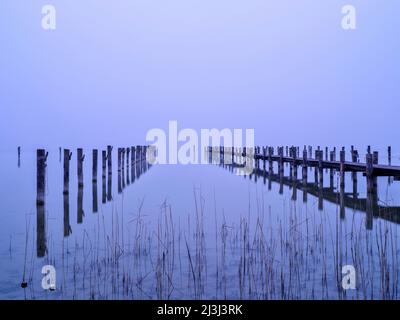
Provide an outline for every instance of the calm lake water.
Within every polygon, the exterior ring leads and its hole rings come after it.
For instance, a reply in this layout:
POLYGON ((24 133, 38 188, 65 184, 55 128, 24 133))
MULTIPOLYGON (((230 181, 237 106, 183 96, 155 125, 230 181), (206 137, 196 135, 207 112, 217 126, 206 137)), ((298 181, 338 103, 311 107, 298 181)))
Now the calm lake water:
MULTIPOLYGON (((57 151, 50 152, 47 162, 46 183, 46 202, 42 211, 36 208, 36 152, 22 152, 19 168, 16 153, 0 153, 0 192, 1 196, 0 233, 0 299, 395 299, 399 299, 400 253, 400 182, 384 177, 378 177, 378 189, 372 204, 367 201, 365 178, 358 172, 357 196, 353 194, 352 173, 346 173, 346 186, 341 198, 338 188, 338 173, 334 178, 334 188, 330 189, 329 171, 324 171, 324 190, 318 195, 318 189, 309 185, 307 191, 293 187, 287 179, 282 183, 264 176, 237 176, 234 170, 216 165, 156 165, 149 168, 133 181, 129 167, 129 185, 125 172, 123 192, 119 193, 116 151, 113 152, 113 171, 111 189, 112 200, 104 199, 100 156, 97 186, 92 184, 91 153, 87 149, 84 164, 84 186, 80 193, 78 188, 75 149, 71 161, 69 196, 63 196, 63 164, 57 151), (56 272, 56 291, 43 290, 41 269, 45 265, 54 265, 56 272), (356 289, 342 290, 342 268, 345 264, 354 266, 356 273, 356 289), (21 287, 22 282, 28 283, 26 288, 21 287), (363 210, 370 204, 371 211, 363 210)), ((308 182, 314 182, 314 174, 311 169, 308 173, 308 182)), ((289 171, 289 166, 285 166, 285 176, 289 171)), ((297 176, 301 179, 301 167, 297 176)), ((108 176, 105 187, 108 192, 108 176)))

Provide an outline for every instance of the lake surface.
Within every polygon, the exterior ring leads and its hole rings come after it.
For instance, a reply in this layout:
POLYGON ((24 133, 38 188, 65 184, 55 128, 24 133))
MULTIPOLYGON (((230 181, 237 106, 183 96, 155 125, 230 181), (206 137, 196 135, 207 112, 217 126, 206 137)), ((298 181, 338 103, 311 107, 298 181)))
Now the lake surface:
MULTIPOLYGON (((159 165, 143 168, 141 175, 133 180, 130 167, 124 176, 123 191, 119 191, 116 151, 113 152, 113 171, 110 189, 108 175, 102 180, 100 158, 97 185, 92 184, 91 151, 85 150, 83 189, 78 188, 75 150, 72 150, 69 195, 63 195, 63 164, 57 151, 50 152, 47 161, 45 203, 43 208, 36 207, 36 152, 22 152, 20 166, 18 166, 16 153, 0 152, 0 192, 1 196, 0 225, 0 299, 399 299, 400 253, 400 182, 383 176, 377 179, 378 187, 371 206, 367 199, 365 178, 358 172, 357 195, 353 194, 352 173, 346 173, 346 186, 341 198, 338 188, 338 174, 334 173, 334 189, 329 188, 329 171, 324 170, 324 190, 318 195, 318 188, 294 188, 286 178, 282 183, 263 175, 262 165, 258 174, 243 177, 234 173, 236 169, 215 164, 203 165, 159 165), (56 271, 56 289, 52 291, 42 289, 42 268, 46 265, 53 265, 56 271), (356 289, 344 290, 342 286, 342 268, 345 264, 353 266, 356 272, 356 289), (28 286, 21 288, 23 281, 28 286)), ((314 173, 309 169, 308 182, 314 182, 314 173)), ((285 166, 285 176, 289 171, 289 166, 285 166)), ((301 167, 297 176, 301 180, 301 167)))

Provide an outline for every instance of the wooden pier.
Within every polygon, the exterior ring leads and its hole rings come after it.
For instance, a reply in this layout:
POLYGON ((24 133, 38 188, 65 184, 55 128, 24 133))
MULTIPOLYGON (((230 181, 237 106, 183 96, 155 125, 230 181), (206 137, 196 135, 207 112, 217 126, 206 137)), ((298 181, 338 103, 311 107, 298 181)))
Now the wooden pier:
POLYGON ((239 170, 241 175, 255 180, 262 179, 267 184, 270 190, 272 182, 279 184, 279 193, 283 193, 283 186, 287 186, 292 189, 292 199, 297 201, 297 190, 303 191, 303 201, 306 202, 308 193, 318 199, 318 209, 323 210, 323 200, 340 205, 340 216, 344 218, 346 208, 367 213, 366 229, 372 229, 372 223, 374 216, 396 223, 400 223, 400 207, 386 206, 379 204, 377 189, 377 176, 400 177, 400 166, 391 166, 391 147, 388 148, 388 164, 379 164, 378 152, 371 152, 371 147, 368 148, 364 163, 360 162, 358 151, 352 146, 350 151, 351 155, 351 161, 346 161, 345 147, 339 151, 339 161, 336 161, 336 147, 331 152, 325 147, 325 160, 323 150, 319 147, 313 152, 315 157, 311 158, 312 146, 303 147, 303 158, 299 157, 299 147, 278 147, 275 155, 273 147, 261 147, 237 149, 220 147, 208 147, 209 157, 209 162, 218 164, 232 171, 239 170), (367 198, 360 198, 358 191, 358 173, 362 173, 366 178, 367 198), (345 193, 345 172, 351 172, 353 191, 345 193), (314 182, 308 182, 308 171, 314 168, 314 182), (329 187, 324 186, 324 172, 329 171, 329 187), (298 178, 298 166, 302 167, 302 178, 298 178), (289 165, 289 175, 285 176, 284 167, 289 165), (338 183, 335 188, 334 178, 337 171, 338 175, 338 183), (277 173, 274 173, 274 163, 277 164, 277 173))

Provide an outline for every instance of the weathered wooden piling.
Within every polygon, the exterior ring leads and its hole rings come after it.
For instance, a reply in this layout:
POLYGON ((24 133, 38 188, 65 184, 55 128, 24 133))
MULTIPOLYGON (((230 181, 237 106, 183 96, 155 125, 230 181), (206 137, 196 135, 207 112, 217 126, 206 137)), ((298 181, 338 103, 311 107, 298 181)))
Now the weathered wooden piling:
POLYGON ((112 201, 112 173, 113 172, 109 171, 107 182, 107 201, 112 201))
POLYGON ((112 173, 112 153, 113 147, 109 145, 108 147, 107 145, 107 158, 108 174, 111 175, 112 173))
POLYGON ((92 180, 93 182, 97 182, 97 178, 98 172, 97 174, 98 168, 98 151, 97 149, 93 149, 92 152, 92 180))
POLYGON ((106 183, 106 176, 102 176, 102 203, 105 204, 107 200, 106 183))
POLYGON ((69 188, 70 166, 70 162, 72 155, 72 154, 69 149, 64 149, 64 163, 63 161, 64 176, 63 193, 64 195, 69 194, 69 188))
POLYGON ((136 151, 134 146, 132 146, 131 149, 131 176, 132 184, 135 180, 135 172, 136 168, 135 164, 136 158, 135 160, 136 155, 136 151))
POLYGON ((106 186, 106 177, 107 159, 107 154, 105 150, 102 150, 102 202, 103 204, 106 203, 107 199, 106 186))
MULTIPOLYGON (((353 171, 352 174, 353 193, 353 198, 357 198, 358 197, 357 184, 358 184, 357 177, 357 172, 353 171)), ((353 163, 357 163, 358 161, 358 151, 356 150, 352 147, 351 156, 352 154, 352 161, 353 163)))
POLYGON ((127 149, 126 147, 126 177, 127 175, 126 180, 128 186, 130 184, 130 180, 129 171, 130 173, 129 166, 129 160, 130 150, 132 150, 128 147, 127 149))
POLYGON ((340 152, 340 187, 343 188, 344 188, 345 184, 345 153, 344 146, 340 152))
POLYGON ((323 151, 321 150, 317 153, 319 153, 318 158, 318 162, 319 180, 319 188, 322 189, 323 187, 323 151))
POLYGON ((117 150, 117 158, 118 172, 120 173, 122 169, 122 150, 123 149, 119 148, 117 150))
POLYGON ((107 155, 105 150, 102 150, 102 177, 106 177, 106 170, 107 164, 106 166, 107 159, 107 155))
POLYGON ((21 147, 19 146, 18 145, 17 152, 18 157, 17 162, 18 168, 20 167, 21 161, 21 147))
MULTIPOLYGON (((373 165, 378 165, 379 156, 378 151, 374 151, 373 154, 373 165)), ((376 190, 377 188, 377 178, 374 174, 373 179, 373 190, 376 190)))
POLYGON ((122 159, 121 157, 122 165, 122 170, 121 174, 122 184, 122 188, 125 188, 125 151, 126 153, 125 148, 121 148, 122 154, 122 159))
POLYGON ((293 179, 296 183, 297 181, 298 172, 297 159, 297 148, 294 149, 293 160, 293 179))
POLYGON ((120 148, 119 147, 117 151, 118 171, 118 193, 122 193, 122 149, 120 148))
POLYGON ((391 161, 392 155, 391 146, 388 146, 388 165, 391 165, 391 161))
POLYGON ((305 147, 304 146, 303 153, 303 158, 302 173, 303 187, 306 187, 307 185, 307 174, 308 176, 307 167, 307 151, 305 147))
POLYGON ((37 216, 37 257, 43 257, 46 252, 45 220, 45 192, 46 168, 46 164, 48 153, 43 149, 38 149, 37 152, 37 198, 36 202, 37 216))
POLYGON ((45 190, 46 184, 45 186, 46 176, 46 168, 47 164, 46 164, 48 153, 43 149, 38 149, 37 152, 37 197, 36 204, 40 206, 44 205, 45 201, 45 190))
POLYGON ((85 156, 83 153, 83 149, 82 148, 78 148, 77 151, 77 169, 78 181, 78 185, 79 187, 83 187, 83 163, 85 156))
POLYGON ((367 187, 367 192, 369 193, 373 192, 373 157, 371 153, 367 153, 366 156, 366 169, 367 187))

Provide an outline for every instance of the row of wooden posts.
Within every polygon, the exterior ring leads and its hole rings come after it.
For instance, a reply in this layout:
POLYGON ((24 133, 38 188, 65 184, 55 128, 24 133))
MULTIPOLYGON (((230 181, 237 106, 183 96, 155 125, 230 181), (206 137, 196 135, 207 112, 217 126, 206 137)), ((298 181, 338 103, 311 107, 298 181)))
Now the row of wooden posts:
MULTIPOLYGON (((146 171, 151 167, 147 160, 147 150, 148 146, 135 146, 128 148, 118 148, 118 192, 122 192, 123 188, 136 180, 146 171), (127 180, 125 185, 124 171, 125 173, 125 163, 126 163, 127 180), (128 166, 131 166, 131 178, 129 178, 128 166), (129 155, 127 157, 125 162, 125 155, 129 155)), ((48 152, 43 149, 37 149, 37 195, 36 199, 37 209, 37 257, 43 257, 46 252, 45 221, 46 171, 48 156, 48 152)), ((69 220, 69 195, 70 173, 70 164, 72 157, 72 153, 68 148, 63 151, 60 147, 60 162, 63 154, 63 192, 64 214, 64 236, 68 236, 71 232, 69 220)), ((112 155, 113 147, 108 145, 106 150, 102 150, 102 204, 112 200, 112 155)), ((76 149, 77 159, 77 180, 78 184, 77 203, 77 223, 82 223, 84 215, 83 204, 83 190, 84 186, 83 171, 83 164, 85 159, 85 155, 82 148, 76 149)), ((98 149, 92 149, 92 169, 93 213, 98 212, 97 182, 98 176, 98 149)))

